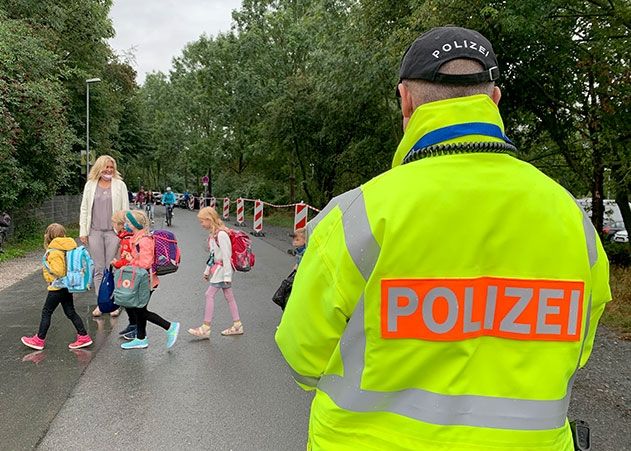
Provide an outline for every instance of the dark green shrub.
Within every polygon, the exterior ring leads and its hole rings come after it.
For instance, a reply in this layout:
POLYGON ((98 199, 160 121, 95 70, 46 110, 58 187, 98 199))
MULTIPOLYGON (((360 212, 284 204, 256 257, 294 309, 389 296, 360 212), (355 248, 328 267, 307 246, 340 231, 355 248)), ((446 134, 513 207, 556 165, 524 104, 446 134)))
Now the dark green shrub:
POLYGON ((612 265, 617 265, 623 267, 631 267, 631 243, 621 243, 609 241, 605 241, 603 244, 609 260, 612 265))

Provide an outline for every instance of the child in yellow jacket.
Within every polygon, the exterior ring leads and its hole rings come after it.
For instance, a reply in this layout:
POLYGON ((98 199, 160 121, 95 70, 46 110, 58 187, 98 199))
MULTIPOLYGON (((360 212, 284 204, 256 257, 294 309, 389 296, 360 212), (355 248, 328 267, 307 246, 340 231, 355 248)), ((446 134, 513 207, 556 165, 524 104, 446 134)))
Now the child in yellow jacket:
POLYGON ((44 348, 46 335, 50 325, 52 315, 56 308, 61 304, 65 314, 72 322, 77 331, 76 340, 67 346, 71 349, 77 349, 92 345, 92 340, 87 333, 83 322, 74 309, 73 294, 68 289, 57 285, 56 280, 66 276, 66 252, 77 247, 75 240, 66 236, 65 228, 61 224, 53 223, 48 226, 44 235, 44 246, 47 251, 46 260, 49 270, 43 266, 43 276, 48 284, 48 294, 42 312, 42 317, 37 334, 31 337, 25 336, 21 338, 23 344, 33 349, 40 350, 44 348))

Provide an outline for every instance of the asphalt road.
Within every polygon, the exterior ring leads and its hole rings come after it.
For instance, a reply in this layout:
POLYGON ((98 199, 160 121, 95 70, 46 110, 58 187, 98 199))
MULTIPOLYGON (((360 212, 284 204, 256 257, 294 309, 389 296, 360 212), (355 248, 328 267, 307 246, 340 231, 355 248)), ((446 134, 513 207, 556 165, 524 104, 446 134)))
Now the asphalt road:
POLYGON ((233 285, 245 331, 244 336, 222 337, 219 332, 231 324, 229 310, 221 293, 215 299, 215 315, 211 340, 197 340, 185 332, 190 327, 197 327, 202 321, 206 283, 201 278, 206 258, 205 233, 200 228, 193 212, 177 210, 172 229, 178 237, 182 252, 182 263, 179 272, 163 277, 149 307, 167 319, 180 321, 182 325, 178 341, 170 351, 165 350, 165 332, 154 325, 148 325, 149 349, 122 351, 116 332, 126 326, 126 316, 93 320, 89 315, 95 304, 93 295, 77 295, 75 305, 96 342, 90 349, 73 352, 66 347, 74 338, 74 330, 60 308, 55 312, 44 352, 32 352, 20 343, 19 337, 36 331, 45 295, 45 285, 39 273, 33 274, 17 284, 0 292, 0 339, 3 347, 0 374, 0 450, 161 450, 165 449, 218 450, 305 450, 310 396, 295 385, 272 338, 282 312, 269 300, 279 283, 291 269, 294 260, 287 253, 257 238, 252 239, 257 262, 254 272, 236 274, 233 285))
MULTIPOLYGON (((0 340, 2 344, 0 372, 0 450, 161 450, 165 449, 218 450, 305 450, 310 396, 295 385, 273 341, 273 336, 281 311, 269 300, 279 283, 290 271, 294 260, 285 252, 291 245, 285 229, 266 227, 266 237, 252 239, 258 262, 252 272, 236 274, 234 289, 246 332, 242 337, 222 337, 219 332, 231 323, 227 306, 221 294, 217 296, 211 341, 199 341, 186 333, 186 328, 199 326, 202 319, 206 284, 201 278, 205 257, 205 233, 199 228, 194 213, 176 209, 173 230, 178 236, 183 254, 182 265, 177 273, 163 277, 160 289, 152 296, 151 310, 183 324, 179 340, 169 352, 165 348, 165 333, 154 325, 148 325, 149 349, 122 351, 116 332, 126 326, 125 314, 115 320, 107 316, 96 321, 89 315, 95 304, 92 294, 76 295, 75 304, 96 343, 90 348, 73 352, 66 348, 75 336, 72 327, 59 308, 54 315, 45 350, 32 352, 20 343, 19 336, 36 332, 46 288, 39 272, 0 292, 0 340)), ((577 376, 569 416, 588 421, 593 428, 593 451, 631 451, 631 342, 618 340, 614 334, 600 327, 591 361, 577 376)), ((157 221, 161 220, 162 210, 157 208, 157 221)))

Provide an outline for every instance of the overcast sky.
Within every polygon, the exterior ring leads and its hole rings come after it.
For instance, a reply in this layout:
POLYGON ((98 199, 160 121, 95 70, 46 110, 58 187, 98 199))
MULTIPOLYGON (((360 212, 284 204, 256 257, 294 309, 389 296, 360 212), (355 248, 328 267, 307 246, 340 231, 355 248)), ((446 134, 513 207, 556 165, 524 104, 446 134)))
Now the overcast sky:
POLYGON ((231 23, 231 11, 240 7, 240 0, 114 0, 110 14, 116 33, 115 39, 110 40, 110 45, 118 55, 132 50, 135 57, 135 64, 132 63, 138 74, 137 81, 142 84, 147 73, 154 71, 170 72, 172 58, 179 55, 186 44, 197 39, 203 33, 214 36, 221 32, 229 31, 231 23))

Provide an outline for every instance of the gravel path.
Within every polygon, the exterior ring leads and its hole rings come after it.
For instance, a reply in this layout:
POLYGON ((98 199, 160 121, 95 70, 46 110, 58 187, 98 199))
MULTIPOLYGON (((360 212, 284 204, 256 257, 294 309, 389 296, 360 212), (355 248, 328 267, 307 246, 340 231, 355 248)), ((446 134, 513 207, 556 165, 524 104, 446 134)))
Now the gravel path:
POLYGON ((24 256, 6 261, 0 263, 0 274, 4 275, 0 279, 0 291, 8 287, 30 275, 35 271, 41 269, 41 259, 43 251, 34 251, 24 256))
MULTIPOLYGON (((593 441, 592 451, 631 451, 631 341, 620 340, 616 334, 601 326, 598 331, 593 353, 587 366, 579 372, 574 385, 569 413, 570 418, 584 419, 592 427, 593 441)), ((23 257, 0 263, 0 273, 5 277, 0 277, 0 290, 12 285, 41 268, 41 251, 36 251, 23 257)), ((284 252, 291 248, 290 230, 282 227, 266 226, 264 230, 265 235, 262 239, 284 252)))

